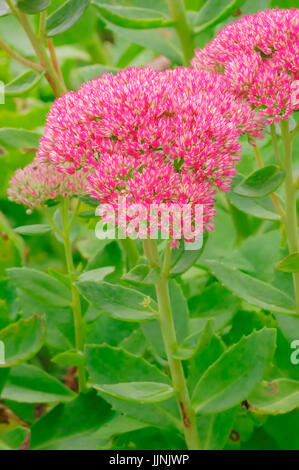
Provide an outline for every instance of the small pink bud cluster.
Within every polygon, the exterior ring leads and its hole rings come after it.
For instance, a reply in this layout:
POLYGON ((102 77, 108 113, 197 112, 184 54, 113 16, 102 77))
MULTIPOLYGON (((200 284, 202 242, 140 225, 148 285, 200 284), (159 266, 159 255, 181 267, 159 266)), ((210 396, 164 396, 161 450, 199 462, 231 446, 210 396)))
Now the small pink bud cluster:
POLYGON ((287 10, 275 9, 260 12, 254 15, 246 16, 222 29, 215 38, 202 50, 198 49, 192 63, 195 68, 209 70, 215 73, 220 73, 228 79, 229 89, 234 92, 237 97, 245 98, 260 115, 265 118, 268 124, 281 119, 287 119, 289 115, 299 108, 299 88, 298 84, 299 76, 299 9, 293 9, 287 10))
POLYGON ((61 198, 81 195, 85 193, 87 173, 81 171, 71 176, 66 173, 59 173, 53 165, 41 162, 40 159, 35 158, 33 162, 28 165, 23 169, 18 169, 11 179, 8 191, 8 196, 9 200, 24 205, 28 207, 27 213, 31 213, 32 209, 39 208, 48 201, 53 200, 57 198, 61 198))

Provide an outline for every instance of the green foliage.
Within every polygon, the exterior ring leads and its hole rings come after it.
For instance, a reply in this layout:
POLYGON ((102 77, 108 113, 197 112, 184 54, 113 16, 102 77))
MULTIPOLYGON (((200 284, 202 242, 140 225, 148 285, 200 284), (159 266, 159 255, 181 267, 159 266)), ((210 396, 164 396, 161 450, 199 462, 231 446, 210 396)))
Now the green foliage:
POLYGON ((254 172, 246 178, 234 188, 234 192, 242 196, 253 197, 255 198, 268 196, 270 194, 276 191, 277 189, 283 181, 285 176, 285 172, 279 171, 278 167, 274 165, 269 165, 265 167, 254 172))
POLYGON ((299 253, 292 253, 285 258, 277 264, 276 268, 280 271, 287 272, 299 272, 299 253))
POLYGON ((19 76, 14 79, 5 86, 5 96, 18 96, 30 91, 40 82, 44 75, 44 73, 38 74, 34 72, 29 71, 23 73, 19 76))
POLYGON ((108 384, 100 385, 93 385, 96 389, 113 397, 128 401, 135 403, 145 404, 150 403, 158 403, 168 399, 173 396, 174 396, 174 392, 173 388, 166 384, 162 384, 153 382, 130 382, 106 385, 108 384))
POLYGON ((195 409, 199 413, 207 414, 220 412, 231 408, 237 404, 243 401, 264 376, 266 368, 273 355, 275 347, 275 329, 264 329, 243 338, 236 344, 227 349, 206 371, 199 380, 193 392, 192 399, 195 409))
MULTIPOLYGON (((60 404, 55 407, 32 426, 31 449, 48 450, 54 449, 69 450, 83 449, 88 448, 88 444, 91 434, 98 429, 114 416, 108 404, 94 393, 90 392, 79 396, 67 404, 60 404)), ((94 441, 91 444, 92 448, 95 443, 94 441)))
POLYGON ((30 148, 37 149, 39 145, 39 141, 41 137, 41 134, 28 130, 22 129, 6 128, 4 127, 0 129, 0 144, 7 147, 19 149, 23 149, 30 148))
MULTIPOLYGON (((13 0, 38 41, 34 45, 4 0, 0 0, 0 82, 5 84, 5 103, 0 105, 0 386, 1 410, 8 411, 8 422, 0 422, 0 450, 15 450, 29 446, 33 450, 185 450, 186 444, 177 387, 172 383, 170 369, 171 362, 181 365, 196 416, 200 447, 205 450, 299 450, 299 326, 292 275, 299 272, 298 249, 288 250, 285 227, 273 203, 272 194, 276 193, 283 210, 287 210, 283 188, 286 178, 285 169, 276 162, 269 131, 258 145, 265 167, 257 168, 252 145, 242 137, 242 157, 230 192, 216 195, 215 231, 204 236, 202 247, 194 250, 182 242, 171 251, 168 287, 177 344, 165 352, 165 337, 170 331, 162 331, 155 285, 164 273, 162 267, 152 267, 143 256, 142 243, 137 240, 137 265, 117 240, 97 240, 94 235, 96 202, 89 197, 81 197, 78 216, 70 231, 70 257, 75 265, 67 268, 61 232, 63 228, 60 201, 48 209, 53 224, 40 209, 28 214, 24 208, 8 200, 7 189, 13 173, 31 162, 36 155, 48 112, 58 94, 51 84, 45 51, 56 74, 60 69, 67 90, 76 90, 83 83, 108 72, 114 74, 126 67, 143 67, 162 62, 169 68, 186 63, 181 37, 167 0, 13 0), (86 386, 78 391, 83 369, 86 386), (78 328, 78 309, 83 319, 78 328), (78 335, 84 344, 78 347, 78 335), (13 50, 14 58, 5 51, 13 50)), ((185 0, 186 16, 190 26, 192 47, 204 47, 223 26, 245 15, 269 8, 297 8, 295 0, 185 0)), ((66 218, 70 225, 78 201, 72 200, 66 218)), ((278 151, 283 154, 281 128, 276 125, 278 151)), ((165 239, 157 242, 161 260, 164 254, 165 239)), ((294 152, 294 177, 298 169, 298 156, 294 152)), ((295 128, 298 117, 294 114, 290 129, 295 128)), ((295 151, 299 142, 293 141, 295 151)))
POLYGON ((17 3, 17 7, 22 11, 25 13, 32 14, 38 13, 46 9, 47 9, 50 4, 50 0, 18 0, 17 3))
POLYGON ((11 369, 2 392, 2 398, 24 403, 55 403, 60 401, 62 402, 72 400, 75 396, 75 394, 61 383, 61 382, 38 367, 27 364, 22 364, 11 369))
POLYGON ((85 11, 88 5, 89 0, 68 0, 48 17, 46 29, 48 37, 52 37, 63 33, 72 27, 81 17, 85 11))
POLYGON ((82 281, 78 283, 79 289, 86 299, 90 301, 95 308, 110 315, 114 318, 126 321, 146 321, 155 319, 155 309, 157 308, 153 300, 149 297, 143 295, 137 291, 123 287, 118 285, 114 285, 103 282, 97 283, 93 281, 82 281))
POLYGON ((200 9, 198 14, 193 16, 193 21, 194 25, 201 25, 195 29, 196 34, 202 32, 206 29, 213 27, 230 17, 233 12, 238 10, 245 2, 245 0, 207 0, 201 9, 200 9))
POLYGON ((288 314, 295 313, 295 308, 294 301, 282 291, 266 283, 222 263, 215 261, 209 261, 209 265, 213 273, 221 282, 225 286, 239 297, 244 299, 251 304, 271 311, 288 314))
POLYGON ((118 26, 119 26, 131 29, 149 29, 165 27, 173 24, 173 21, 169 20, 168 21, 161 17, 161 15, 159 11, 142 8, 138 7, 138 8, 104 5, 100 2, 95 1, 94 3, 98 8, 103 18, 108 21, 118 26))
POLYGON ((8 270, 8 275, 16 286, 28 295, 48 306, 57 307, 65 307, 71 305, 71 298, 70 291, 61 283, 52 277, 42 272, 33 269, 23 268, 12 268, 8 270))
POLYGON ((4 366, 7 367, 15 366, 20 363, 30 359, 39 351, 43 344, 45 335, 45 330, 44 319, 34 316, 26 321, 21 319, 17 322, 9 325, 0 331, 0 339, 5 345, 5 361, 4 366))
POLYGON ((257 389, 253 392, 249 398, 250 406, 254 408, 255 411, 264 413, 275 414, 280 414, 289 412, 297 408, 299 403, 299 385, 298 381, 281 378, 270 382, 265 382, 259 385, 257 389))
POLYGON ((37 224, 35 225, 28 225, 17 227, 15 230, 15 232, 21 235, 32 236, 38 235, 42 235, 51 232, 53 230, 51 226, 46 224, 37 224))

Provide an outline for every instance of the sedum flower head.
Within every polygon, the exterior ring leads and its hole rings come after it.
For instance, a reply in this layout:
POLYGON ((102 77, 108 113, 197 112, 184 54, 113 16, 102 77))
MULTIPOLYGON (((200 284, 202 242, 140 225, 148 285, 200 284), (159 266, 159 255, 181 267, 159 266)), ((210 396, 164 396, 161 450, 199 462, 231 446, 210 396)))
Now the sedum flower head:
POLYGON ((299 107, 298 99, 299 89, 298 83, 299 75, 299 9, 284 10, 275 9, 260 12, 254 15, 246 16, 222 29, 215 38, 202 50, 198 49, 192 62, 194 67, 222 74, 228 79, 229 89, 233 91, 238 97, 245 98, 260 115, 265 118, 267 123, 287 118, 291 113, 299 107))
POLYGON ((66 173, 59 173, 53 165, 39 161, 36 157, 32 162, 23 169, 18 169, 13 176, 10 182, 10 186, 7 192, 10 200, 28 207, 28 213, 35 208, 39 208, 44 204, 51 200, 61 197, 69 197, 84 194, 86 186, 86 179, 87 175, 84 171, 77 172, 73 176, 66 173))
POLYGON ((258 126, 254 119, 254 114, 246 103, 238 102, 233 95, 226 91, 226 86, 223 80, 211 73, 181 67, 174 70, 160 73, 150 69, 138 69, 130 68, 120 72, 115 76, 106 74, 83 85, 78 92, 69 92, 55 102, 48 116, 45 132, 37 155, 45 161, 50 161, 60 169, 66 170, 70 173, 78 169, 97 167, 107 155, 125 160, 134 169, 155 160, 169 161, 176 168, 195 172, 198 177, 211 181, 218 187, 225 189, 229 186, 240 149, 238 138, 241 133, 246 132, 259 134, 258 126))
POLYGON ((89 170, 87 191, 103 203, 117 204, 118 196, 126 197, 128 203, 159 204, 203 204, 205 227, 210 229, 214 214, 213 199, 215 188, 229 190, 240 152, 239 135, 246 132, 254 136, 260 136, 261 122, 248 104, 237 100, 235 96, 227 91, 226 79, 209 72, 182 67, 164 72, 158 72, 151 69, 129 68, 120 72, 115 76, 108 74, 84 84, 77 92, 69 92, 55 102, 48 116, 45 133, 38 154, 42 161, 49 162, 65 173, 71 174, 79 170, 89 170))

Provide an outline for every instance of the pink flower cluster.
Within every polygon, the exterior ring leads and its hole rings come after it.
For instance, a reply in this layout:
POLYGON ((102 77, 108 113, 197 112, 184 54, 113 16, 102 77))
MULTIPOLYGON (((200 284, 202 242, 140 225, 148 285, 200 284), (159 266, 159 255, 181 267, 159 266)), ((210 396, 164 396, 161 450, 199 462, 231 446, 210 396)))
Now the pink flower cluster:
POLYGON ((148 68, 144 69, 129 68, 114 75, 106 74, 85 84, 76 92, 69 92, 55 102, 48 116, 45 133, 37 156, 44 162, 49 162, 57 167, 58 171, 71 175, 80 170, 90 171, 87 191, 101 202, 117 205, 118 196, 125 196, 129 204, 142 203, 148 206, 152 204, 203 204, 205 227, 210 229, 215 211, 213 207, 215 188, 229 190, 241 147, 238 141, 240 134, 247 133, 255 137, 260 137, 263 124, 247 103, 238 99, 227 90, 226 79, 209 72, 183 67, 161 73, 148 68))
POLYGON ((18 169, 11 179, 8 191, 8 196, 9 200, 22 204, 28 207, 27 213, 31 213, 31 209, 38 208, 48 201, 58 198, 68 197, 81 195, 85 193, 87 173, 80 171, 71 176, 67 174, 59 173, 53 165, 39 161, 36 157, 33 162, 28 165, 23 169, 18 169))
POLYGON ((222 29, 215 38, 202 50, 198 49, 192 63, 195 68, 209 70, 215 73, 221 73, 228 81, 229 89, 235 93, 237 97, 245 98, 260 115, 265 118, 268 124, 281 119, 287 119, 290 114, 299 107, 299 88, 298 84, 299 76, 299 9, 293 9, 287 10, 275 9, 260 12, 254 15, 246 16, 222 29))

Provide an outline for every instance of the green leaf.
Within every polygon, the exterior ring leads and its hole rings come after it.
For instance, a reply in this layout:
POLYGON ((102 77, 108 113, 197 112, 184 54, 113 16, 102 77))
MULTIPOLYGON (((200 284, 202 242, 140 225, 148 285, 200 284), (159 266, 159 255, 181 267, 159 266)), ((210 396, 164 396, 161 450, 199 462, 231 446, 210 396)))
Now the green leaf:
POLYGON ((197 423, 199 438, 201 445, 201 450, 222 450, 224 447, 232 430, 233 426, 239 407, 235 407, 231 409, 214 415, 200 416, 197 417, 197 423))
POLYGON ((1 232, 0 241, 0 275, 1 277, 6 275, 6 269, 13 266, 17 266, 21 265, 24 258, 24 246, 21 238, 19 235, 15 234, 4 215, 0 211, 0 234, 1 232))
POLYGON ((0 128, 0 144, 9 147, 19 149, 38 149, 41 136, 39 133, 23 129, 11 128, 0 128))
POLYGON ((135 328, 137 329, 133 330, 131 334, 122 340, 119 346, 137 356, 143 356, 146 350, 147 346, 147 342, 145 337, 141 329, 142 328, 135 328))
POLYGON ((30 431, 28 428, 21 427, 17 427, 13 429, 4 434, 1 438, 0 443, 0 449, 7 450, 19 450, 21 446, 26 440, 29 436, 28 435, 30 431))
POLYGON ((206 2, 208 0, 185 0, 185 5, 187 10, 190 10, 198 12, 203 6, 206 2))
POLYGON ((48 403, 68 401, 73 399, 76 395, 74 393, 55 378, 38 367, 27 364, 23 364, 12 368, 9 375, 6 383, 2 392, 2 398, 23 403, 48 403))
POLYGON ((123 259, 121 249, 116 241, 106 243, 107 240, 102 241, 98 240, 98 242, 105 242, 100 244, 101 248, 89 261, 87 265, 87 271, 104 267, 109 267, 114 266, 115 270, 109 275, 108 275, 106 280, 110 282, 118 282, 123 273, 123 259))
POLYGON ((30 296, 46 305, 56 307, 72 306, 72 299, 70 290, 64 285, 54 278, 40 271, 27 268, 11 268, 7 270, 8 275, 16 286, 30 296))
POLYGON ((271 4, 270 2, 271 8, 277 8, 275 7, 282 8, 293 8, 295 5, 293 0, 271 0, 271 4))
POLYGON ((119 285, 115 285, 104 282, 82 281, 77 283, 80 291, 87 300, 99 310, 108 314, 114 318, 126 321, 146 321, 155 319, 156 315, 152 310, 157 309, 156 303, 149 297, 142 294, 135 290, 126 288, 119 285))
POLYGON ((17 113, 15 110, 7 109, 2 108, 0 116, 0 127, 19 128, 31 130, 35 129, 43 123, 50 108, 49 103, 39 103, 38 107, 31 107, 25 110, 21 113, 17 113))
POLYGON ((119 414, 115 414, 114 417, 105 424, 98 429, 91 437, 91 439, 103 440, 105 442, 117 435, 130 432, 132 431, 139 430, 146 427, 147 425, 129 417, 119 414))
POLYGON ((104 280, 105 277, 110 274, 114 272, 115 268, 114 266, 106 266, 108 267, 104 267, 87 271, 83 273, 78 277, 79 281, 93 281, 95 282, 104 280))
POLYGON ((132 270, 125 274, 121 279, 137 285, 154 285, 160 277, 159 269, 152 269, 146 264, 140 264, 135 266, 132 270))
POLYGON ((10 369, 8 368, 0 368, 0 396, 1 398, 1 393, 3 389, 7 379, 10 372, 10 369))
POLYGON ((140 8, 151 11, 155 11, 160 13, 160 15, 164 16, 169 14, 168 0, 93 0, 97 5, 108 6, 115 6, 115 5, 119 6, 135 8, 140 8))
POLYGON ((200 336, 200 339, 188 365, 188 386, 191 392, 193 391, 200 378, 207 369, 212 364, 222 355, 225 350, 225 346, 223 342, 213 333, 213 321, 209 320, 206 325, 200 336))
MULTIPOLYGON (((176 449, 185 449, 186 447, 183 436, 175 428, 169 429, 157 429, 157 427, 148 427, 141 429, 116 436, 112 449, 114 450, 127 451, 127 453, 133 449, 142 449, 145 451, 155 449, 155 454, 161 450, 164 451, 176 449)), ((173 462, 175 467, 175 461, 179 466, 179 462, 183 465, 183 455, 176 453, 177 457, 173 456, 173 462)), ((166 461, 170 457, 164 457, 166 461)), ((161 465, 152 463, 153 467, 155 465, 161 465)), ((167 465, 171 465, 169 462, 167 465)), ((149 461, 150 459, 145 459, 149 461)), ((153 462, 153 459, 150 460, 153 462)))
POLYGON ((50 4, 50 0, 18 0, 17 3, 17 7, 22 11, 27 14, 33 14, 38 13, 46 9, 47 9, 50 4))
MULTIPOLYGON (((161 372, 158 368, 139 356, 136 356, 120 348, 114 348, 108 345, 87 345, 85 351, 87 368, 90 375, 91 382, 97 386, 112 384, 135 382, 152 382, 170 385, 168 376, 161 372)), ((146 423, 162 428, 172 427, 179 417, 176 401, 173 397, 159 404, 150 403, 142 404, 130 402, 105 394, 103 398, 112 404, 113 408, 133 418, 137 416, 140 421, 146 423)))
MULTIPOLYGON (((81 67, 76 69, 76 73, 79 75, 79 79, 80 79, 82 83, 84 82, 93 80, 94 78, 99 77, 105 73, 117 74, 116 73, 122 69, 120 69, 116 67, 98 64, 94 64, 96 65, 92 65, 81 67)), ((95 205, 99 205, 97 201, 95 205)), ((94 212, 93 210, 93 214, 94 216, 94 212)))
POLYGON ((236 295, 242 299, 246 300, 250 304, 255 305, 264 309, 280 313, 292 314, 295 313, 295 305, 292 299, 283 292, 271 285, 257 279, 220 262, 209 260, 207 263, 213 273, 226 288, 230 290, 236 295))
POLYGON ((131 322, 124 322, 120 320, 117 320, 108 315, 102 313, 92 307, 86 312, 86 322, 88 322, 86 334, 86 344, 101 344, 106 343, 112 346, 117 346, 135 330, 138 324, 131 322))
POLYGON ((43 301, 39 301, 19 289, 17 295, 18 304, 22 306, 22 315, 26 318, 30 317, 33 311, 40 315, 46 313, 47 329, 46 344, 52 355, 71 349, 75 348, 75 338, 73 316, 71 307, 48 307, 43 301))
POLYGON ((191 267, 198 259, 202 253, 205 247, 208 238, 207 235, 204 235, 202 248, 194 250, 189 248, 192 247, 192 243, 188 243, 181 241, 179 248, 172 250, 171 254, 171 258, 170 275, 181 275, 191 267))
POLYGON ((103 384, 113 384, 133 382, 156 382, 164 384, 169 383, 169 379, 157 367, 152 365, 141 357, 138 357, 120 348, 111 347, 110 345, 87 345, 85 349, 86 360, 87 368, 93 384, 101 386, 103 384))
POLYGON ((299 252, 297 252, 289 255, 281 261, 275 267, 277 270, 285 272, 299 272, 299 252))
POLYGON ((10 325, 0 331, 0 341, 4 342, 5 350, 5 364, 0 363, 0 367, 9 367, 14 366, 35 356, 42 346, 45 338, 45 323, 44 318, 40 318, 36 316, 32 316, 30 319, 26 320, 21 319, 17 322, 10 325))
POLYGON ((5 95, 10 96, 18 96, 33 89, 41 80, 44 76, 45 72, 38 74, 32 71, 27 71, 13 80, 5 86, 5 95))
POLYGON ((67 366, 65 367, 73 366, 77 366, 84 365, 85 363, 85 359, 84 354, 75 350, 70 350, 59 354, 52 358, 51 361, 61 366, 67 366))
POLYGON ((288 451, 293 450, 297 451, 299 447, 299 437, 298 430, 299 414, 299 410, 294 410, 289 413, 276 416, 269 416, 264 426, 265 431, 277 442, 280 450, 286 450, 288 451))
POLYGON ((205 4, 201 9, 193 23, 201 26, 195 29, 195 34, 198 34, 209 28, 211 28, 222 22, 228 18, 233 12, 241 7, 245 0, 208 0, 205 4))
POLYGON ((240 303, 238 299, 228 290, 226 288, 215 282, 207 287, 201 294, 191 297, 188 302, 189 307, 192 317, 193 323, 197 323, 198 327, 197 329, 203 329, 207 321, 213 317, 215 324, 215 330, 221 329, 232 317, 236 311, 240 303))
POLYGON ((192 403, 197 413, 207 414, 220 412, 231 408, 246 399, 257 384, 261 381, 274 353, 276 338, 275 330, 265 328, 261 330, 254 332, 229 348, 209 367, 199 380, 194 390, 192 397, 192 403))
POLYGON ((81 18, 85 11, 89 3, 89 0, 68 0, 60 7, 56 10, 49 16, 47 20, 46 31, 48 37, 52 37, 63 33, 69 29, 81 18))
POLYGON ((110 406, 101 398, 97 396, 93 390, 91 392, 80 395, 69 403, 64 404, 60 404, 34 423, 31 429, 32 436, 31 439, 31 450, 84 450, 91 445, 94 450, 98 440, 90 442, 91 434, 110 421, 115 415, 111 410, 110 406))
POLYGON ((265 198, 250 198, 238 195, 232 192, 228 194, 228 197, 233 206, 234 206, 242 212, 253 216, 260 219, 271 220, 271 221, 280 220, 280 217, 275 210, 272 202, 269 196, 265 198))
POLYGON ((231 190, 227 196, 231 204, 242 212, 253 216, 257 218, 269 220, 280 220, 280 217, 276 210, 270 197, 269 196, 256 198, 252 197, 246 197, 235 193, 234 190, 237 185, 241 183, 243 177, 239 174, 234 178, 234 182, 233 186, 231 190))
POLYGON ((258 198, 267 196, 272 193, 280 186, 283 181, 285 177, 285 172, 280 171, 278 167, 274 165, 268 165, 252 173, 240 183, 234 187, 234 192, 239 195, 249 197, 258 198))
MULTIPOLYGON (((264 233, 259 233, 246 239, 242 244, 238 250, 251 265, 247 267, 234 266, 239 269, 246 272, 254 277, 266 282, 273 284, 273 268, 281 256, 282 235, 280 231, 276 230, 272 230, 264 233)), ((226 258, 223 262, 227 263, 226 258)))
POLYGON ((173 20, 162 18, 161 13, 155 10, 151 10, 143 8, 137 7, 112 6, 100 4, 95 0, 94 0, 93 4, 97 7, 102 17, 111 23, 124 28, 141 30, 158 28, 175 25, 173 20))
POLYGON ((257 387, 248 398, 250 408, 256 412, 259 412, 269 414, 280 414, 289 412, 299 407, 299 381, 282 378, 268 382, 264 382, 257 387))
MULTIPOLYGON (((107 23, 107 28, 111 30, 118 35, 133 43, 147 48, 167 57, 175 63, 181 64, 183 60, 182 54, 177 36, 174 28, 162 28, 150 30, 151 29, 143 30, 131 29, 117 25, 106 19, 104 23, 107 23)), ((143 8, 145 3, 144 1, 142 6, 143 8)), ((141 6, 139 3, 135 6, 141 6)))
POLYGON ((52 232, 53 230, 51 226, 47 224, 37 224, 35 225, 27 225, 18 227, 14 229, 15 232, 22 235, 33 236, 37 235, 41 235, 52 232))
POLYGON ((102 392, 112 396, 126 401, 143 404, 150 403, 158 403, 168 399, 174 395, 174 391, 172 387, 166 384, 157 383, 153 382, 132 382, 128 383, 121 383, 106 385, 94 385, 94 388, 102 392))

